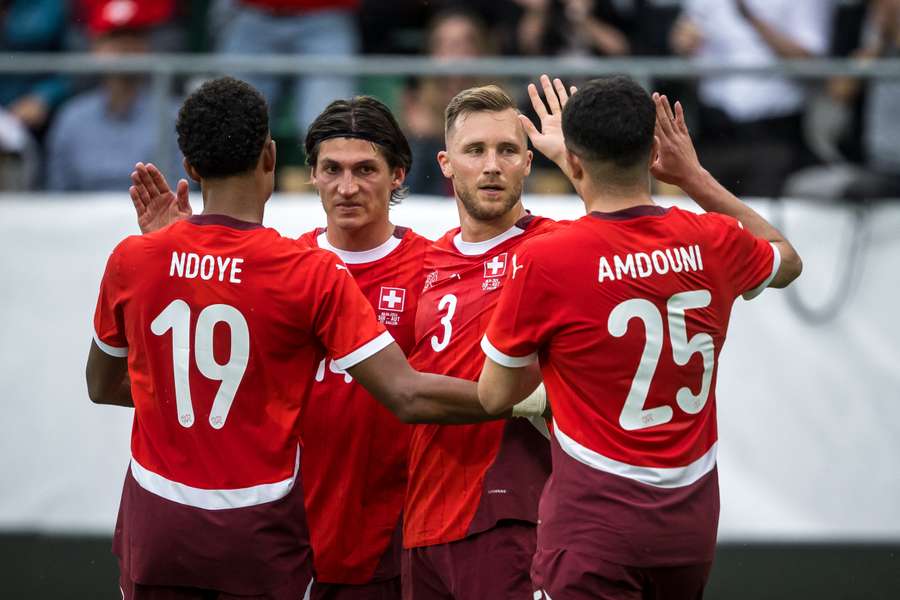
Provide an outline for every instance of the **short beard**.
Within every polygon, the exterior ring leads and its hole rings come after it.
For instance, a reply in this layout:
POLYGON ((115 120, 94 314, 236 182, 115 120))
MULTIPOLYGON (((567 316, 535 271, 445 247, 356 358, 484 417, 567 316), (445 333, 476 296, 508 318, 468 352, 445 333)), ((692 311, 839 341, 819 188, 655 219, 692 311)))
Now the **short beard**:
POLYGON ((456 194, 468 215, 478 221, 492 221, 501 217, 509 212, 521 200, 522 186, 520 183, 517 187, 506 190, 507 193, 502 196, 498 201, 489 203, 485 202, 480 202, 476 199, 477 189, 474 193, 471 189, 456 187, 456 194))

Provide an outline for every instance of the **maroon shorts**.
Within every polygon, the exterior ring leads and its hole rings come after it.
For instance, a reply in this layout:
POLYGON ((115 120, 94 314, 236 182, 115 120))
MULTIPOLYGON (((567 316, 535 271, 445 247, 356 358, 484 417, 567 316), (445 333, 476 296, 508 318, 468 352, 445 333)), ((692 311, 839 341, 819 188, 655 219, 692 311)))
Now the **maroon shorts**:
POLYGON ((620 565, 565 550, 538 550, 533 560, 532 575, 535 591, 534 600, 562 599, 567 600, 594 599, 611 600, 701 600, 712 562, 693 565, 669 567, 633 567, 620 565))
POLYGON ((401 600, 401 587, 400 576, 389 579, 360 585, 322 583, 314 582, 311 589, 310 600, 401 600))
POLYGON ((535 524, 521 521, 505 521, 486 531, 455 542, 409 549, 404 552, 402 566, 403 600, 429 600, 436 599, 479 600, 484 599, 531 598, 533 589, 530 579, 529 572, 536 545, 535 524))
POLYGON ((298 590, 293 581, 279 588, 273 589, 262 595, 234 595, 214 590, 195 588, 191 587, 146 585, 133 582, 125 569, 122 567, 120 577, 120 588, 123 600, 299 600, 303 597, 303 590, 298 590))

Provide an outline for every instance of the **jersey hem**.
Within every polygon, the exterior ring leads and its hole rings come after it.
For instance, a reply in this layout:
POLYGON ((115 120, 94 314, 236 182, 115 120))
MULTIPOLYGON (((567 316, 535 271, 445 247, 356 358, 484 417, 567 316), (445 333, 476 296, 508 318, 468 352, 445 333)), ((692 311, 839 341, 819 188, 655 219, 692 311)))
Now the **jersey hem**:
POLYGON ((346 370, 356 365, 377 353, 395 341, 389 332, 385 331, 346 356, 335 360, 335 364, 341 369, 346 370))
POLYGON ((532 353, 528 355, 520 357, 516 357, 508 355, 500 351, 493 345, 485 334, 481 341, 481 348, 486 356, 495 362, 503 366, 511 368, 521 368, 537 362, 538 358, 537 353, 532 353))
POLYGON ((299 471, 300 450, 298 446, 295 460, 294 473, 290 478, 280 481, 243 488, 223 489, 218 490, 198 488, 168 479, 144 467, 132 456, 130 468, 133 477, 140 487, 155 495, 180 504, 208 510, 218 510, 250 507, 278 500, 286 496, 293 487, 299 471))
POLYGON ((686 466, 669 468, 661 467, 648 467, 633 465, 612 459, 583 446, 565 434, 554 420, 554 433, 561 449, 573 459, 594 469, 660 488, 678 488, 691 485, 715 468, 718 442, 714 443, 704 455, 686 466))

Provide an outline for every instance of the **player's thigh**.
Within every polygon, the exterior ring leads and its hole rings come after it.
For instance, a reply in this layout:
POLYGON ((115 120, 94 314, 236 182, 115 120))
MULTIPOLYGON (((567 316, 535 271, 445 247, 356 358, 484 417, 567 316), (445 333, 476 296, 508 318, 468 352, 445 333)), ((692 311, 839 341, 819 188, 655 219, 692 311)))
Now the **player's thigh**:
POLYGON ((536 546, 536 529, 533 524, 519 521, 510 521, 502 523, 487 531, 448 545, 452 553, 453 563, 451 589, 456 600, 480 600, 486 598, 532 598, 532 588, 530 570, 536 546))
POLYGON ((386 580, 358 585, 331 584, 315 582, 312 587, 309 598, 311 600, 401 600, 401 587, 400 576, 386 580))
POLYGON ((162 586, 153 586, 138 584, 126 578, 120 578, 120 589, 123 600, 219 600, 218 592, 194 588, 162 586))
POLYGON ((533 597, 536 600, 644 600, 641 574, 631 568, 585 556, 563 549, 540 549, 536 552, 532 568, 532 579, 535 591, 533 597))
POLYGON ((648 583, 646 584, 644 595, 645 600, 701 600, 709 576, 712 562, 693 565, 673 567, 661 567, 642 569, 648 583))
POLYGON ((402 600, 454 600, 439 571, 429 556, 429 552, 433 551, 436 547, 416 548, 404 550, 401 559, 401 578, 402 600))

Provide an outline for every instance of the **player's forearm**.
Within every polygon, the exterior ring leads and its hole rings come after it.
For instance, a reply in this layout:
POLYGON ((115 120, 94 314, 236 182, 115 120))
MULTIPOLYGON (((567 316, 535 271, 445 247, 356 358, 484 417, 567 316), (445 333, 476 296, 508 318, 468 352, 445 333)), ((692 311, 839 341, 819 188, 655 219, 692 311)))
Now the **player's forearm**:
POLYGON ((86 368, 86 379, 89 397, 93 403, 98 404, 132 407, 134 406, 132 397, 130 380, 127 373, 127 367, 124 359, 109 359, 96 355, 101 351, 92 349, 86 368))
POLYGON ((486 411, 479 400, 476 382, 428 373, 417 373, 410 396, 406 401, 407 421, 417 423, 431 423, 458 424, 475 423, 511 417, 511 410, 500 411, 493 414, 486 411))
POLYGON ((781 266, 778 273, 769 286, 774 287, 784 287, 796 278, 802 270, 802 262, 797 252, 783 234, 758 213, 735 196, 724 187, 707 170, 701 170, 682 185, 682 190, 706 211, 728 215, 738 220, 746 230, 755 236, 767 240, 777 247, 781 256, 781 266))

